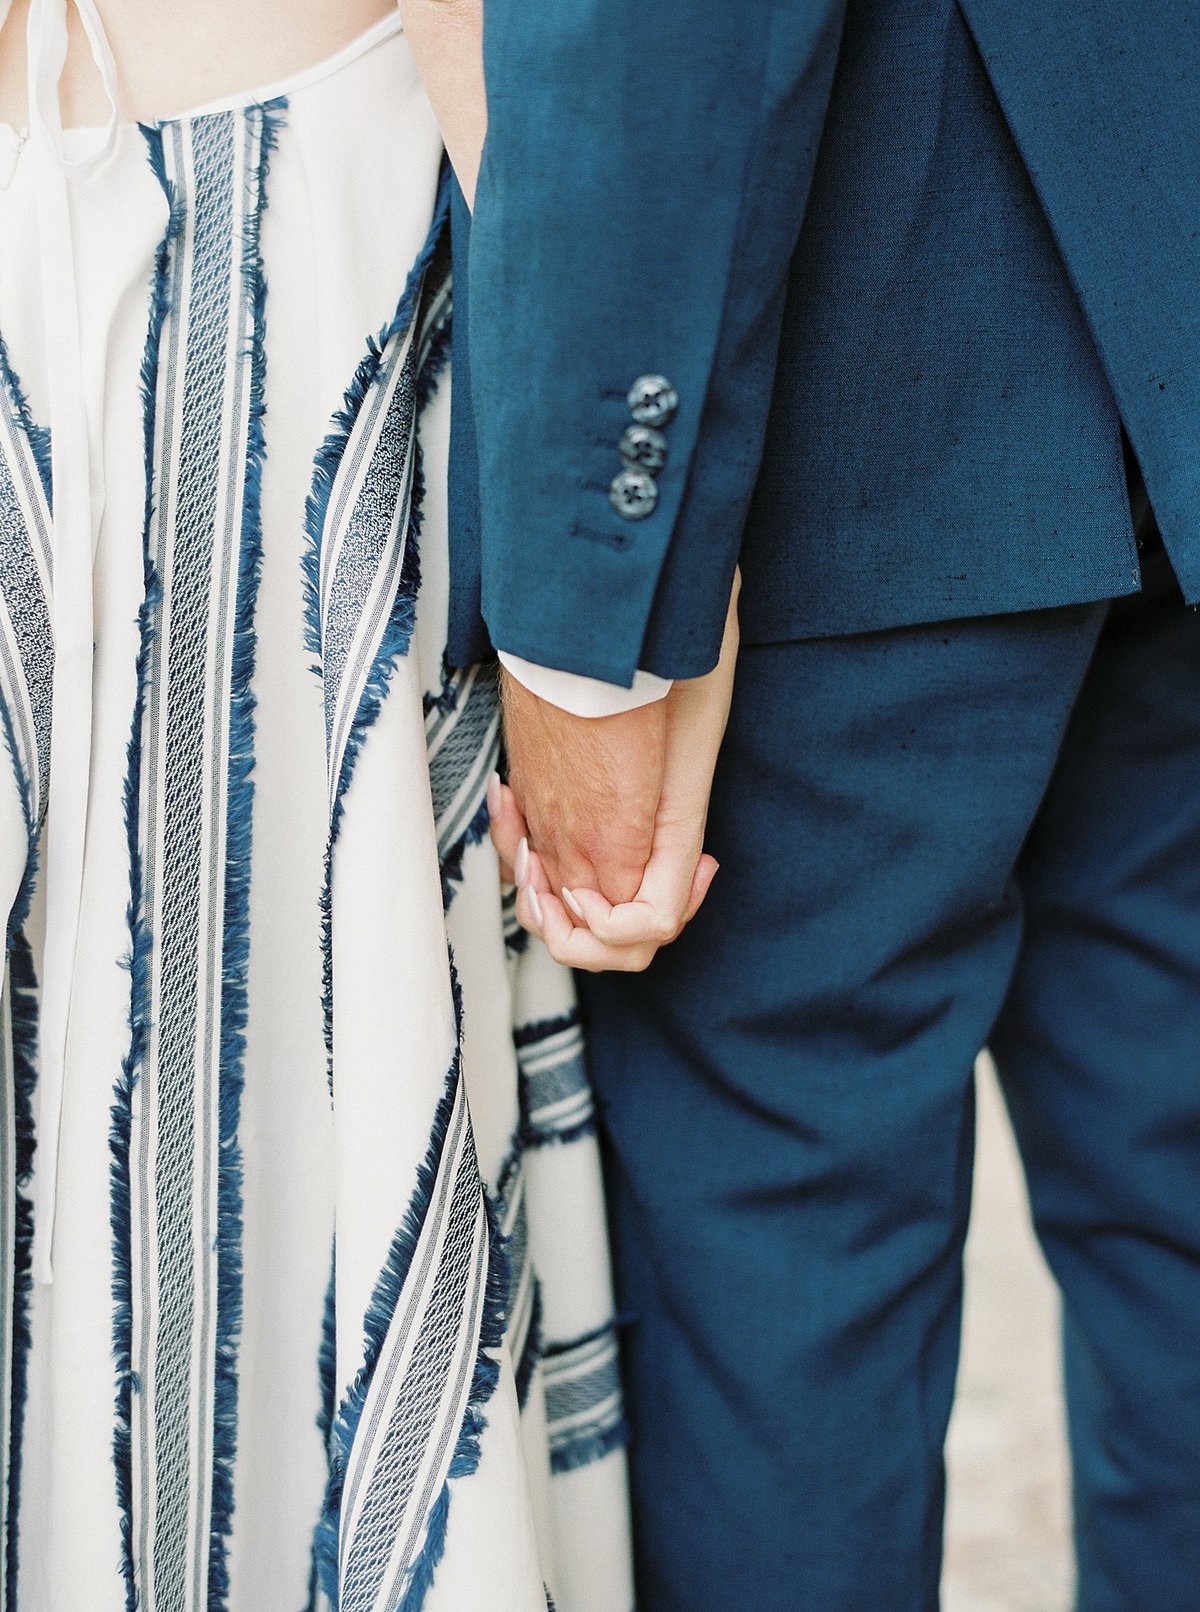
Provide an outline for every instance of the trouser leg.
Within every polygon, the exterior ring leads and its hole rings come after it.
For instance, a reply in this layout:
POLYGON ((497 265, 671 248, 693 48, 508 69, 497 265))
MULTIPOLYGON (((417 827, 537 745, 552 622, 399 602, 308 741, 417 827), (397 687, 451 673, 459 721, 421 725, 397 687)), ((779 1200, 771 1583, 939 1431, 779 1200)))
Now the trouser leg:
POLYGON ((1018 871, 1027 923, 1020 964, 993 1042, 1023 1151, 1037 1226, 1064 1295, 1066 1381, 1074 1469, 1080 1612, 1193 1612, 1200 1610, 1200 617, 1183 607, 1159 548, 1147 560, 1147 593, 1113 607, 1070 727, 1055 778, 1018 871))
POLYGON ((936 1606, 943 1492, 942 1451, 958 1352, 962 1244, 969 1203, 972 1065, 1006 993, 1020 939, 1019 899, 1010 875, 1049 778, 1105 609, 1082 608, 744 650, 708 837, 722 867, 703 914, 645 976, 587 981, 595 1075, 603 1108, 619 1282, 632 1320, 627 1352, 642 1612, 927 1612, 936 1606))

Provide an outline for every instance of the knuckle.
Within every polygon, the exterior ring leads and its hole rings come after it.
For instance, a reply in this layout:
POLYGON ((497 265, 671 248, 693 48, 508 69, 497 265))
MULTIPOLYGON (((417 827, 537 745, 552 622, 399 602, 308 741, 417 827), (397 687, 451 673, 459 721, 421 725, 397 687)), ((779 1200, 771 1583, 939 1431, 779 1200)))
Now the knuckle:
POLYGON ((612 880, 613 888, 616 893, 615 904, 629 903, 635 900, 641 885, 644 869, 644 864, 635 868, 629 868, 618 874, 612 880))
POLYGON ((602 891, 613 905, 621 905, 633 901, 640 887, 645 864, 613 863, 601 858, 592 860, 599 875, 602 891))

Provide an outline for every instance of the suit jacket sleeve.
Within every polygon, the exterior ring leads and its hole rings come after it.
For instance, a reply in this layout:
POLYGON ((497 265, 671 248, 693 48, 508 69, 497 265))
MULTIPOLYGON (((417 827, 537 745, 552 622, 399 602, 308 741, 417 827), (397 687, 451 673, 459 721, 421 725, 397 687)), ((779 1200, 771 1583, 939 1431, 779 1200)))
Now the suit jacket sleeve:
MULTIPOLYGON (((638 666, 666 677, 696 676, 715 665, 744 514, 758 465, 773 374, 787 267, 799 231, 836 56, 843 0, 486 0, 484 48, 490 119, 469 247, 471 385, 483 497, 481 546, 484 614, 495 646, 534 662, 628 686, 638 666), (679 399, 664 432, 668 458, 653 476, 652 512, 633 520, 611 502, 633 382, 644 376, 665 377, 679 399)), ((648 502, 645 480, 634 483, 634 505, 648 502)))

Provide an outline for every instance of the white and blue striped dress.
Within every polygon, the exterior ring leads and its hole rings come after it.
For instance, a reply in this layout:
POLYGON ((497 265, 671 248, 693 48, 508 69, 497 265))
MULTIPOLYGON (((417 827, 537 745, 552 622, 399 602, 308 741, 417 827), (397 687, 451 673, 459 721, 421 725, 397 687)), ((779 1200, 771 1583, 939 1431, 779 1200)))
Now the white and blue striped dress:
POLYGON ((86 779, 54 773, 55 485, 80 468, 53 455, 57 287, 38 250, 38 175, 21 135, 0 129, 0 896, 9 915, 0 1048, 0 1603, 9 1612, 546 1612, 631 1612, 617 1349, 591 1106, 570 982, 513 924, 486 831, 485 787, 498 748, 495 674, 446 665, 449 285, 440 140, 398 27, 390 20, 337 59, 270 93, 118 132, 112 156, 67 189, 94 544, 92 718, 86 779), (48 799, 84 788, 86 835, 60 1094, 38 1089, 48 799), (34 1280, 39 1244, 53 1280, 34 1280))

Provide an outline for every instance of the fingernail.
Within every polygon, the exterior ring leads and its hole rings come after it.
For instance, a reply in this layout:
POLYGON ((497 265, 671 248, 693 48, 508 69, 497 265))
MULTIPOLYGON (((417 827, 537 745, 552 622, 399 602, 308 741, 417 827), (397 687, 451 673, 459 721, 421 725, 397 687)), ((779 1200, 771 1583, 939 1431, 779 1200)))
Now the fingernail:
POLYGON ((517 884, 522 887, 525 883, 528 872, 529 856, 529 848, 527 838, 522 838, 518 847, 515 860, 514 869, 517 884))
POLYGON ((564 887, 562 891, 563 900, 571 912, 581 921, 586 922, 585 914, 579 903, 570 890, 564 887))
POLYGON ((501 780, 498 772, 493 771, 489 777, 487 787, 487 804, 490 818, 494 821, 499 815, 501 806, 501 780))
POLYGON ((530 886, 526 893, 532 918, 537 931, 541 931, 544 923, 541 905, 537 892, 530 886))

